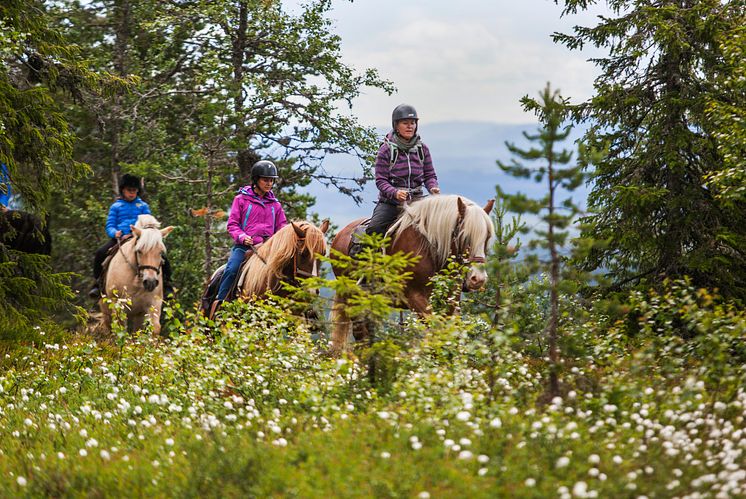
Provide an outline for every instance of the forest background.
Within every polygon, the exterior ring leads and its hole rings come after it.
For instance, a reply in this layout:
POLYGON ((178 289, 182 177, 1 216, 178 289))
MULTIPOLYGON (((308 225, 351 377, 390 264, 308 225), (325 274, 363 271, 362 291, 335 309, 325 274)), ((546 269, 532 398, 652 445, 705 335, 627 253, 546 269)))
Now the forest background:
MULTIPOLYGON (((390 338, 375 350, 381 369, 363 384, 355 368, 297 356, 297 343, 259 337, 300 364, 296 368, 344 369, 344 383, 305 401, 327 400, 335 410, 357 404, 366 417, 434 411, 431 395, 401 407, 396 394, 434 390, 442 378, 443 417, 425 432, 433 440, 450 441, 448 453, 470 445, 443 437, 448 421, 461 421, 474 438, 483 436, 487 421, 495 432, 510 418, 510 432, 490 433, 483 443, 487 460, 501 456, 502 468, 478 473, 490 482, 463 482, 480 490, 541 487, 541 438, 558 438, 551 417, 561 417, 563 403, 577 404, 567 413, 599 414, 583 423, 563 421, 570 436, 577 427, 590 442, 600 426, 620 423, 621 431, 610 431, 604 456, 580 447, 550 455, 553 470, 565 469, 575 454, 589 454, 583 463, 614 462, 603 472, 572 468, 574 484, 557 485, 564 471, 548 474, 544 491, 585 496, 588 485, 576 472, 607 494, 640 480, 663 496, 709 487, 741 492, 746 481, 737 452, 746 442, 734 429, 743 425, 744 301, 746 297, 746 104, 746 4, 742 1, 605 1, 609 14, 551 37, 571 51, 590 45, 599 50, 592 95, 577 104, 551 89, 526 89, 522 104, 539 122, 517 145, 507 136, 509 157, 497 163, 509 175, 534 181, 537 198, 498 190, 500 201, 492 215, 498 233, 489 263, 490 287, 463 307, 463 320, 439 315, 398 332, 407 345, 390 338), (506 209, 538 219, 543 226, 518 243, 520 220, 509 222, 506 209), (558 197, 583 185, 589 190, 586 207, 558 197), (446 370, 443 378, 412 377, 431 362, 446 370), (703 449, 693 436, 703 425, 719 427, 703 449), (529 380, 515 394, 500 383, 517 373, 529 380), (646 471, 651 448, 671 465, 646 471), (665 469, 676 469, 689 480, 669 480, 665 469), (570 124, 575 124, 579 141, 566 144, 570 124), (519 406, 533 422, 511 418, 519 406), (499 452, 508 448, 517 451, 513 462, 499 452), (455 358, 463 370, 447 373, 455 358), (647 426, 650 406, 658 419, 647 426), (477 412, 483 425, 471 423, 477 412)), ((1 6, 0 154, 25 209, 48 219, 54 242, 52 258, 24 256, 0 244, 0 330, 9 357, 1 388, 12 445, 2 451, 15 457, 6 470, 22 488, 34 470, 35 421, 19 412, 34 390, 59 394, 61 380, 32 386, 24 370, 75 360, 36 348, 53 336, 66 339, 81 358, 97 347, 76 342, 73 317, 86 320, 79 291, 87 289, 92 251, 103 241, 104 219, 124 171, 146 177, 145 196, 160 221, 178 227, 167 239, 179 294, 173 308, 181 321, 199 296, 206 274, 222 259, 229 244, 220 226, 223 211, 255 160, 271 156, 282 170, 278 193, 290 217, 321 219, 305 186, 320 181, 358 201, 380 133, 355 118, 353 103, 364 89, 395 90, 375 69, 347 67, 330 17, 331 1, 313 1, 289 10, 281 1, 255 0, 161 2, 122 0, 100 2, 9 0, 1 6), (324 168, 327 157, 338 153, 358 158, 361 175, 344 179, 324 168)), ((220 398, 223 389, 206 388, 195 397, 188 367, 212 368, 194 358, 212 353, 178 349, 190 340, 173 331, 177 348, 120 343, 117 352, 99 351, 107 374, 112 361, 124 372, 142 360, 137 375, 191 351, 195 357, 184 361, 184 405, 220 398)), ((237 308, 222 322, 229 354, 221 363, 258 361, 239 333, 262 327, 291 336, 292 320, 276 310, 237 308)), ((268 387, 259 392, 248 377, 240 398, 274 407, 282 396, 268 387)), ((560 1, 563 16, 586 10, 598 1, 560 1)), ((308 421, 301 410, 282 423, 299 430, 308 421)), ((75 416, 92 412, 85 398, 76 401, 75 416)), ((78 390, 106 385, 80 377, 78 390)), ((59 482, 50 471, 44 482, 47 492, 59 482)), ((117 442, 129 440, 124 420, 117 442)), ((98 475, 95 467, 82 470, 89 480, 98 475)), ((146 398, 155 414, 161 403, 146 398)), ((409 437, 408 452, 421 448, 409 437)), ((211 327, 192 318, 195 329, 211 327)))

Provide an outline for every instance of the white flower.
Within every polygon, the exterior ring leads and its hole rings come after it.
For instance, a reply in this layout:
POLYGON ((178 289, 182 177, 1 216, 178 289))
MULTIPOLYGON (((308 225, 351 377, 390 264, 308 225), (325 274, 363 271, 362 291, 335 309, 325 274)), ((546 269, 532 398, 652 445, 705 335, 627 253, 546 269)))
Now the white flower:
POLYGON ((381 451, 380 457, 384 459, 389 459, 391 456, 390 452, 384 451, 382 453, 381 451))
POLYGON ((556 464, 556 468, 563 468, 568 466, 570 462, 570 458, 566 456, 562 456, 557 460, 556 464))
POLYGON ((29 427, 33 425, 33 421, 29 418, 27 418, 24 420, 24 424, 29 427))
POLYGON ((62 452, 58 452, 57 455, 58 459, 65 459, 65 454, 62 452))
POLYGON ((103 449, 100 452, 100 457, 105 460, 107 461, 110 460, 110 456, 109 452, 103 449))
POLYGON ((572 492, 573 496, 578 497, 584 498, 587 497, 587 485, 584 481, 580 481, 575 483, 573 487, 573 491, 572 492))
POLYGON ((27 480, 26 478, 22 476, 18 476, 16 480, 18 485, 22 487, 25 487, 27 484, 27 480))
POLYGON ((88 454, 86 449, 83 448, 79 450, 79 454, 81 457, 85 457, 88 454))
POLYGON ((171 438, 167 438, 165 442, 167 446, 173 446, 174 444, 174 440, 171 438))
POLYGON ((598 464, 600 461, 600 457, 596 454, 591 454, 588 458, 588 462, 592 464, 598 464))
POLYGON ((536 484, 536 480, 533 478, 527 478, 524 483, 527 487, 534 487, 536 484))
POLYGON ((98 442, 96 439, 92 438, 86 442, 86 446, 89 447, 96 447, 98 446, 98 442))
POLYGON ((494 417, 490 422, 490 426, 493 428, 499 428, 502 426, 502 422, 500 418, 498 417, 494 417))
POLYGON ((418 494, 418 498, 421 499, 429 499, 430 497, 430 496, 429 492, 425 491, 423 491, 418 494))
POLYGON ((456 418, 457 420, 462 421, 467 421, 470 419, 471 415, 468 411, 461 411, 457 413, 456 418))
POLYGON ((473 454, 471 451, 467 450, 463 450, 459 453, 458 458, 464 460, 468 460, 473 458, 473 454))
POLYGON ((477 459, 479 463, 483 463, 482 464, 486 463, 490 460, 489 456, 482 454, 480 454, 477 459))
POLYGON ((382 419, 388 419, 390 415, 389 414, 387 411, 380 411, 376 414, 382 419))

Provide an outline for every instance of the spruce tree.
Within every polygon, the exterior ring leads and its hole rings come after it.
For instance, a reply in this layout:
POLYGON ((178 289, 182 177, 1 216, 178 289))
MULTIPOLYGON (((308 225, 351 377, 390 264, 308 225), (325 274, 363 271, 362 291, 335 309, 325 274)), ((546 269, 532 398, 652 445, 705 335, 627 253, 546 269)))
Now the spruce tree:
POLYGON ((582 155, 574 166, 568 166, 573 158, 572 152, 566 149, 556 150, 556 146, 567 139, 573 127, 566 124, 568 101, 547 84, 538 100, 525 96, 521 101, 525 110, 535 112, 539 119, 541 126, 534 135, 524 132, 524 137, 534 145, 528 149, 523 149, 512 143, 506 142, 509 151, 523 161, 539 162, 538 166, 526 166, 514 158, 509 165, 497 160, 498 166, 509 175, 519 178, 531 178, 536 182, 546 182, 546 195, 539 199, 532 199, 522 193, 510 194, 499 189, 500 197, 504 199, 510 211, 538 216, 541 222, 534 230, 535 238, 529 242, 528 247, 548 251, 548 258, 541 259, 541 255, 533 255, 536 271, 548 272, 549 311, 545 331, 548 345, 550 364, 548 395, 555 396, 559 394, 560 293, 572 282, 560 280, 564 257, 561 253, 570 235, 569 229, 581 209, 570 196, 561 201, 557 198, 564 192, 569 194, 582 184, 584 179, 582 155))
MULTIPOLYGON (((719 0, 618 0, 607 2, 616 17, 601 17, 597 27, 576 27, 573 34, 555 34, 554 39, 576 50, 587 44, 608 49, 608 55, 595 60, 601 71, 595 82, 595 96, 575 109, 575 118, 592 123, 586 138, 589 143, 609 150, 605 158, 595 164, 592 192, 589 197, 589 228, 584 235, 607 242, 590 253, 586 264, 588 269, 606 269, 613 282, 612 289, 661 283, 664 279, 690 276, 695 285, 717 288, 726 295, 746 299, 746 212, 742 196, 723 196, 725 190, 742 182, 744 123, 739 117, 744 107, 744 82, 737 80, 743 73, 743 27, 746 22, 744 1, 726 2, 719 0)), ((574 13, 596 2, 585 0, 565 0, 564 14, 574 13)))

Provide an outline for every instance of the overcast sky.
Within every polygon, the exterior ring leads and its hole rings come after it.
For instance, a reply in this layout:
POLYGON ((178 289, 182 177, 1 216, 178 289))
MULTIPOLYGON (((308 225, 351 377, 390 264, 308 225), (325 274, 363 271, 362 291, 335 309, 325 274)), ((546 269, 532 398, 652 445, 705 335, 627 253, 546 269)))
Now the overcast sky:
POLYGON ((548 81, 575 102, 589 98, 597 68, 586 59, 600 53, 591 51, 577 52, 553 43, 550 37, 554 31, 570 32, 573 25, 592 26, 597 24, 596 15, 608 12, 600 7, 581 15, 560 18, 561 8, 551 0, 356 0, 352 2, 337 0, 331 13, 342 41, 343 61, 357 69, 377 68, 383 77, 392 81, 399 91, 391 97, 377 89, 366 89, 364 95, 356 101, 353 111, 365 125, 386 126, 391 110, 399 103, 406 102, 416 106, 421 119, 432 122, 477 120, 504 123, 532 123, 536 120, 522 111, 519 100, 525 94, 535 95, 548 81))

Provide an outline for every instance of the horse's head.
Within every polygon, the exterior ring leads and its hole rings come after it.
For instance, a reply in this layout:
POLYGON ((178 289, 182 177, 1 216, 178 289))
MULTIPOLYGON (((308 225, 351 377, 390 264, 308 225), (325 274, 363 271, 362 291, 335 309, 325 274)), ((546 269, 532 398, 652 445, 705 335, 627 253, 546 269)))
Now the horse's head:
POLYGON ((288 269, 287 278, 292 281, 308 277, 316 277, 319 275, 318 262, 318 256, 326 254, 326 243, 325 234, 329 226, 329 220, 324 220, 319 228, 308 222, 290 222, 296 238, 295 245, 295 251, 293 256, 292 267, 288 269))
POLYGON ((164 229, 159 229, 160 223, 150 215, 140 215, 135 225, 130 227, 136 240, 135 245, 135 262, 138 278, 142 280, 143 286, 147 292, 152 292, 158 286, 163 260, 166 248, 162 240, 175 228, 171 226, 164 229))
POLYGON ((467 204, 459 197, 457 203, 459 216, 458 218, 457 231, 454 232, 453 249, 455 255, 466 255, 470 266, 465 278, 463 287, 464 291, 472 291, 482 288, 487 280, 487 274, 484 265, 489 242, 494 235, 494 228, 489 214, 494 204, 492 198, 483 208, 473 204, 467 204))

